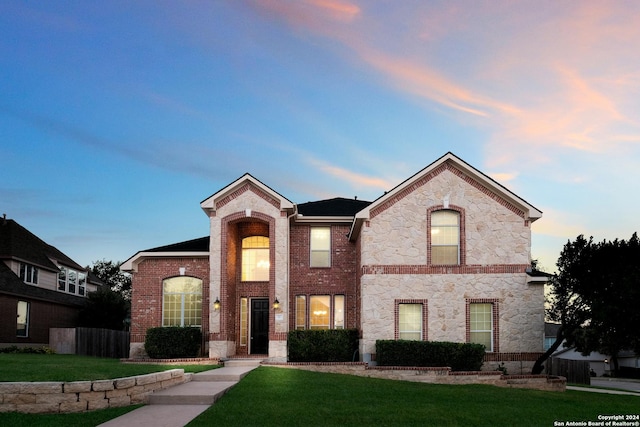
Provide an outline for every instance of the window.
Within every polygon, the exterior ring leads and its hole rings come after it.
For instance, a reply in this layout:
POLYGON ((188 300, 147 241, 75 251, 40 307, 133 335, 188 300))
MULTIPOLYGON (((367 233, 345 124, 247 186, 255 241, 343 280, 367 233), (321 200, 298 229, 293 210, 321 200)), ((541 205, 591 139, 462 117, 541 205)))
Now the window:
POLYGON ((241 298, 240 315, 240 346, 247 346, 248 340, 248 298, 241 298))
POLYGON ((162 326, 187 326, 200 327, 202 323, 202 280, 193 277, 183 276, 167 279, 163 281, 163 319, 162 326))
POLYGON ((297 295, 295 302, 295 324, 294 326, 296 330, 311 329, 345 329, 345 295, 314 295, 310 296, 302 295, 297 295), (307 310, 307 299, 309 302, 309 306, 307 310))
POLYGON ((58 290, 64 292, 75 294, 82 296, 86 296, 86 282, 87 276, 86 272, 78 271, 62 266, 60 266, 58 276, 58 290))
POLYGON ((269 238, 262 236, 253 236, 242 239, 242 281, 269 281, 270 258, 269 249, 269 238))
POLYGON ((460 252, 459 248, 460 242, 460 213, 450 210, 435 211, 431 215, 431 264, 442 265, 456 265, 460 263, 460 252))
POLYGON ((295 301, 296 301, 295 330, 304 330, 306 326, 306 295, 298 295, 295 301))
POLYGON ((331 262, 330 252, 331 250, 331 231, 330 227, 311 227, 310 246, 310 267, 331 267, 331 262))
POLYGON ((471 303, 469 306, 469 342, 481 344, 485 345, 486 351, 491 352, 493 351, 493 304, 489 303, 471 303))
POLYGON ((330 321, 329 323, 330 313, 330 296, 310 296, 310 329, 329 329, 330 321))
POLYGON ((18 301, 17 306, 17 337, 28 337, 29 329, 30 303, 23 301, 18 301))
POLYGON ((20 279, 26 283, 33 284, 38 284, 38 268, 32 265, 24 263, 20 263, 20 273, 19 275, 20 279))
POLYGON ((423 321, 422 308, 422 304, 404 303, 398 305, 398 339, 409 340, 422 340, 422 325, 423 321))
POLYGON ((334 298, 334 318, 333 325, 334 329, 344 329, 344 303, 345 299, 344 295, 336 295, 334 298))

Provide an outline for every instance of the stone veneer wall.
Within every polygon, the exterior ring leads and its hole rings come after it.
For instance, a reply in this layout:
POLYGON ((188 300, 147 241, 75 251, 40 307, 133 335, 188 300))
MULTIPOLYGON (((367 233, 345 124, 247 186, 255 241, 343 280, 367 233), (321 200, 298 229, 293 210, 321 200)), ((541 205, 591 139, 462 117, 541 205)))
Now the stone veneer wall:
POLYGON ((0 382, 0 412, 45 413, 61 413, 82 412, 113 407, 121 407, 136 404, 148 403, 150 394, 154 391, 191 381, 193 374, 189 373, 185 374, 183 369, 174 369, 166 371, 123 378, 104 380, 64 382, 0 382))
POLYGON ((439 384, 459 385, 466 384, 485 384, 510 388, 523 388, 550 391, 566 391, 566 378, 543 375, 504 375, 500 372, 483 371, 473 372, 452 372, 448 367, 425 367, 421 368, 413 367, 371 367, 361 361, 360 363, 304 363, 266 364, 270 366, 319 372, 345 374, 375 378, 439 384))

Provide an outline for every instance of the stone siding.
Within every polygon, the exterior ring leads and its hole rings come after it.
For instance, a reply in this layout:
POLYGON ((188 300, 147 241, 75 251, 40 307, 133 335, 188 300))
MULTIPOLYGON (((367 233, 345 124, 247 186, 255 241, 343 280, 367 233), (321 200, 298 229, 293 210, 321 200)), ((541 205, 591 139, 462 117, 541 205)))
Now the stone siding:
POLYGON ((57 413, 84 412, 99 409, 127 406, 137 404, 148 403, 150 394, 154 391, 191 381, 192 373, 185 374, 183 369, 173 369, 167 371, 124 378, 109 380, 62 382, 0 382, 0 412, 43 413, 57 413))

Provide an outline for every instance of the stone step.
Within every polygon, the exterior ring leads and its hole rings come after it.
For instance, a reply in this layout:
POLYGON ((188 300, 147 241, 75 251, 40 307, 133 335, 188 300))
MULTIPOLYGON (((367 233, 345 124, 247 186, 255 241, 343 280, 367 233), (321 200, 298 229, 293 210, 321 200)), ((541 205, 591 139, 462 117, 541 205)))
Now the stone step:
POLYGON ((237 367, 246 366, 255 367, 259 366, 264 359, 260 358, 245 358, 247 359, 239 358, 230 359, 224 360, 224 367, 237 367))
POLYGON ((212 405, 233 386, 238 383, 235 381, 217 381, 213 382, 191 381, 191 382, 175 386, 167 389, 154 392, 149 397, 149 403, 152 405, 212 405))
POLYGON ((197 382, 208 382, 231 381, 239 381, 251 371, 259 365, 247 366, 234 366, 228 367, 225 363, 225 367, 202 372, 192 375, 192 381, 197 382))

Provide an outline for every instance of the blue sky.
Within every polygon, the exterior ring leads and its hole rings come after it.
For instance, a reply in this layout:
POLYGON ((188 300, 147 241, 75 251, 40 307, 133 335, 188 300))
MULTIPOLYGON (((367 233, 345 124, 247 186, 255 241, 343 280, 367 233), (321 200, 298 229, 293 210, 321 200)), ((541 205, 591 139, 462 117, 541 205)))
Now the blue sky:
POLYGON ((532 254, 551 272, 564 243, 580 234, 600 239, 629 238, 638 225, 640 168, 640 3, 635 1, 354 1, 332 0, 31 2, 6 0, 0 3, 0 211, 85 266, 99 259, 125 260, 139 250, 204 236, 208 231, 207 219, 198 203, 247 171, 295 203, 339 196, 373 200, 449 151, 486 173, 545 213, 534 225, 532 254))

